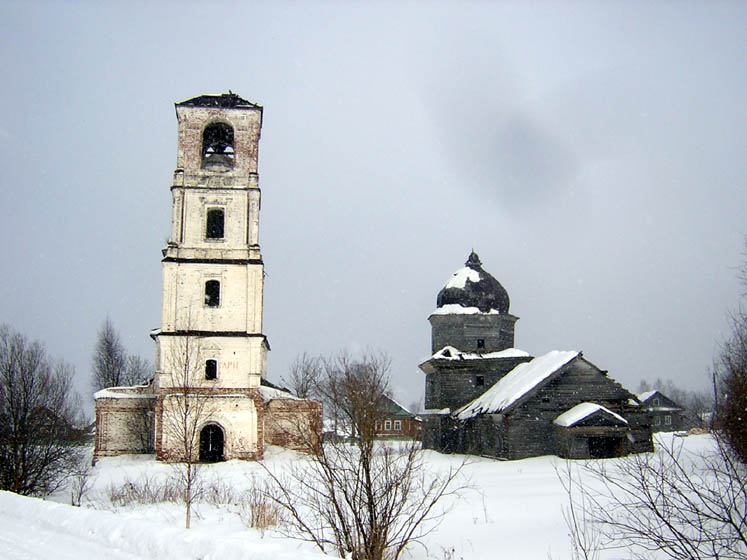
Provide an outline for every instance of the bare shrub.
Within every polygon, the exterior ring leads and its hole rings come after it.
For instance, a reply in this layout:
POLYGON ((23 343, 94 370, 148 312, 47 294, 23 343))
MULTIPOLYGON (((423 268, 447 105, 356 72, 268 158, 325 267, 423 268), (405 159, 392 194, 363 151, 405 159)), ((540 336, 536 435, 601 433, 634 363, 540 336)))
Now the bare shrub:
POLYGON ((135 481, 127 480, 121 485, 110 485, 107 494, 109 501, 113 506, 122 507, 149 505, 163 503, 179 503, 183 496, 183 490, 171 480, 160 480, 152 476, 142 476, 135 481))
POLYGON ((83 457, 70 476, 70 483, 71 505, 80 507, 82 500, 90 489, 94 480, 92 476, 92 463, 85 459, 83 457))
POLYGON ((672 559, 747 559, 747 470, 730 449, 715 437, 713 448, 701 455, 685 454, 680 443, 660 447, 657 453, 632 455, 619 460, 589 462, 579 467, 579 479, 573 479, 569 473, 567 480, 575 482, 566 485, 573 514, 569 523, 574 542, 583 551, 577 558, 593 558, 594 549, 625 549, 633 558, 648 559, 655 550, 672 559), (578 482, 582 479, 586 481, 585 486, 578 482))
POLYGON ((324 361, 316 391, 342 430, 350 435, 346 442, 340 437, 321 446, 313 435, 299 427, 298 438, 305 437, 309 459, 295 462, 278 474, 265 466, 269 481, 262 491, 263 498, 277 507, 284 520, 277 529, 287 536, 312 542, 323 551, 335 550, 340 556, 357 560, 396 560, 410 544, 418 542, 442 521, 448 509, 440 502, 445 497, 459 493, 466 486, 459 480, 460 466, 437 475, 425 467, 419 445, 414 442, 385 443, 376 441, 376 422, 380 416, 380 404, 388 389, 389 360, 384 354, 368 352, 357 360, 343 353, 324 361))

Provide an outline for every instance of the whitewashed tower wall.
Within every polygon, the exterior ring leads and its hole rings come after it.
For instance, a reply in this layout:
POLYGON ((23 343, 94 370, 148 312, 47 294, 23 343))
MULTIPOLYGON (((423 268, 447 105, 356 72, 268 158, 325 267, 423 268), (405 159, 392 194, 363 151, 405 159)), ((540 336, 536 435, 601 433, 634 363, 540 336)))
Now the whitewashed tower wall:
MULTIPOLYGON (((225 458, 262 456, 261 403, 256 391, 266 374, 266 354, 270 347, 262 330, 263 285, 263 264, 259 243, 260 192, 257 173, 259 140, 262 122, 262 108, 231 94, 219 96, 202 96, 176 105, 178 124, 178 145, 177 164, 172 187, 171 235, 163 254, 163 296, 161 328, 152 334, 156 342, 156 390, 162 397, 174 388, 174 371, 179 369, 179 357, 188 340, 199 345, 200 363, 192 384, 215 398, 211 408, 211 419, 225 431, 225 458), (213 362, 213 374, 202 374, 209 361, 213 362), (209 146, 217 133, 218 141, 209 146)), ((171 445, 162 426, 156 425, 156 451, 166 459, 171 445)), ((161 406, 168 407, 168 399, 160 398, 161 406)), ((158 411, 157 422, 164 416, 158 411)))

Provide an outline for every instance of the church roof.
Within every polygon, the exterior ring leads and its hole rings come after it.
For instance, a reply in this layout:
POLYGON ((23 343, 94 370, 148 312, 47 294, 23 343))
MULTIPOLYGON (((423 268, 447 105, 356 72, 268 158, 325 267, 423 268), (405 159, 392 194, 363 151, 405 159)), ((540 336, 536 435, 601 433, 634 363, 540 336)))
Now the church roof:
POLYGON ((459 312, 459 308, 466 309, 473 308, 468 312, 492 313, 490 312, 508 313, 510 302, 507 291, 503 287, 495 278, 484 270, 478 255, 473 250, 465 263, 465 267, 461 268, 455 272, 437 296, 437 307, 436 314, 459 312))
POLYGON ((618 424, 628 424, 627 420, 618 414, 596 403, 584 402, 575 406, 558 416, 553 422, 562 427, 571 427, 598 413, 611 417, 612 422, 618 424))
POLYGON ((462 364, 466 361, 472 360, 486 362, 508 359, 527 358, 531 356, 526 352, 516 348, 508 348, 503 350, 483 353, 471 352, 464 352, 452 346, 447 345, 419 364, 420 369, 427 373, 432 373, 435 371, 434 362, 442 363, 458 363, 462 364))
POLYGON ((244 99, 229 90, 229 93, 217 94, 208 94, 199 96, 176 104, 178 106, 203 107, 230 108, 245 108, 262 109, 261 106, 244 99))
POLYGON ((527 362, 519 364, 484 393, 455 412, 456 416, 461 420, 465 420, 483 413, 489 414, 504 411, 515 404, 526 394, 581 355, 580 351, 552 351, 527 362))

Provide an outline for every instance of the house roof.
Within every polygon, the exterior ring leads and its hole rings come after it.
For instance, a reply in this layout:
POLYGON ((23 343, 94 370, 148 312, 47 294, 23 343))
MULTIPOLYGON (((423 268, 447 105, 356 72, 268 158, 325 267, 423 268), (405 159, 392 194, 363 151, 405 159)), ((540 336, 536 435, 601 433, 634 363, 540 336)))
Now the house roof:
POLYGON ((380 413, 384 415, 389 416, 412 417, 415 415, 391 397, 383 395, 381 399, 381 404, 380 413))
POLYGON ((595 414, 601 413, 609 415, 616 421, 628 424, 626 419, 612 411, 598 404, 589 402, 584 402, 575 406, 558 416, 553 423, 563 427, 571 427, 595 414))
POLYGON ((638 397, 644 407, 648 410, 654 410, 663 412, 668 411, 673 411, 684 410, 681 406, 658 390, 654 390, 642 393, 638 397), (660 400, 659 404, 653 404, 653 399, 656 395, 660 400))
POLYGON ((513 369, 483 394, 456 411, 455 415, 462 421, 483 413, 495 413, 507 410, 533 389, 562 369, 581 355, 580 351, 552 351, 527 362, 520 364, 513 369))

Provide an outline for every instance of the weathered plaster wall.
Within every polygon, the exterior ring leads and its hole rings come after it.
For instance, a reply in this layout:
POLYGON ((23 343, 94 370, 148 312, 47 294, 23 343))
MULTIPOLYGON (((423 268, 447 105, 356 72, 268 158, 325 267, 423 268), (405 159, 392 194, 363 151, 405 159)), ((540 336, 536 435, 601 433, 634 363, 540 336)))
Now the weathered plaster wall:
POLYGON ((322 408, 321 403, 311 400, 289 399, 273 399, 266 404, 264 431, 265 443, 304 452, 314 451, 321 442, 322 408))
POLYGON ((156 395, 147 393, 150 388, 135 387, 126 389, 112 388, 105 392, 111 396, 103 396, 95 399, 96 431, 94 453, 94 458, 124 454, 152 453, 154 446, 154 418, 156 395))

